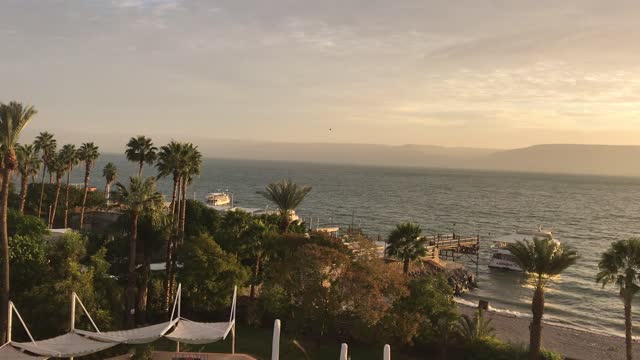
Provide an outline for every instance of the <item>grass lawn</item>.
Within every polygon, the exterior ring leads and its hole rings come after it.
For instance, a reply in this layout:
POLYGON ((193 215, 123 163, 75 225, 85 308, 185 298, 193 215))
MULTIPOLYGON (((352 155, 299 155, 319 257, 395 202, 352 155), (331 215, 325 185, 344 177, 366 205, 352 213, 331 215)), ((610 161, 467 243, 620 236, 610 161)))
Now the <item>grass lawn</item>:
MULTIPOLYGON (((271 355, 271 349, 272 333, 271 329, 258 329, 238 325, 236 337, 236 353, 248 354, 262 360, 269 360, 271 355)), ((339 359, 340 343, 332 339, 315 339, 306 338, 297 339, 297 343, 305 350, 311 360, 339 359)), ((382 359, 383 344, 376 345, 354 345, 349 347, 349 354, 353 360, 361 359, 368 360, 382 359)), ((294 344, 294 339, 288 336, 283 328, 280 347, 280 360, 307 360, 301 349, 294 344)), ((231 353, 231 335, 226 340, 207 345, 191 345, 181 344, 181 351, 231 353)), ((170 351, 175 351, 175 343, 165 339, 157 342, 154 347, 159 350, 170 351)), ((416 360, 425 359, 394 352, 392 348, 392 359, 397 360, 416 360)))

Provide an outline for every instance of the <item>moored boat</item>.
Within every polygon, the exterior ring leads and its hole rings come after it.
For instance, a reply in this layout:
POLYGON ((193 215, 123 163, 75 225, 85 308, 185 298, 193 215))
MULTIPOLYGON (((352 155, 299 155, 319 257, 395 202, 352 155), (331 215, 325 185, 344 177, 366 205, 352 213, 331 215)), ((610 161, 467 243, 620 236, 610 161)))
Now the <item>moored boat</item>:
POLYGON ((492 247, 493 249, 492 257, 488 266, 495 269, 501 269, 515 271, 522 271, 522 268, 518 264, 514 256, 508 249, 509 244, 525 240, 532 241, 536 239, 543 239, 554 240, 553 235, 551 231, 540 229, 533 231, 516 231, 515 233, 494 238, 492 247))
POLYGON ((231 203, 231 197, 229 194, 222 192, 215 192, 213 193, 209 193, 206 197, 206 201, 207 205, 218 207, 219 206, 223 206, 230 205, 231 203))

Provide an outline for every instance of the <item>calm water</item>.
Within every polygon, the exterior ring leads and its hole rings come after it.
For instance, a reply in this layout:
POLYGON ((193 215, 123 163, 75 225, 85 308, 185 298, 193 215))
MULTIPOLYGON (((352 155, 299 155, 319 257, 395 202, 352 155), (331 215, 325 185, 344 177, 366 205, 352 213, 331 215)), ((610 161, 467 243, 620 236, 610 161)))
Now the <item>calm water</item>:
MULTIPOLYGON (((313 190, 297 213, 305 219, 312 217, 322 226, 333 225, 347 226, 353 221, 374 236, 386 236, 396 223, 410 221, 421 224, 426 233, 455 231, 462 234, 479 234, 486 240, 492 235, 508 234, 517 228, 532 228, 542 225, 554 229, 556 237, 577 249, 581 257, 578 263, 550 285, 547 294, 547 319, 567 325, 602 332, 623 334, 622 304, 614 288, 603 289, 594 282, 599 257, 612 241, 640 234, 640 179, 558 175, 526 174, 449 170, 361 167, 351 166, 207 159, 204 163, 202 175, 189 190, 201 200, 206 193, 221 189, 228 189, 235 194, 236 205, 246 207, 265 207, 268 203, 258 192, 269 183, 286 177, 313 186, 313 190)), ((472 302, 485 297, 495 307, 528 315, 531 291, 521 285, 519 275, 500 271, 490 271, 487 266, 490 255, 489 242, 484 241, 480 264, 479 289, 464 297, 472 302)), ((134 166, 115 156, 104 156, 96 166, 95 185, 102 186, 101 169, 106 161, 114 161, 124 174, 134 173, 134 166)), ((170 184, 162 181, 161 190, 170 195, 170 184)), ((153 175, 153 170, 145 167, 146 174, 153 175)), ((79 170, 75 177, 81 181, 79 170)))

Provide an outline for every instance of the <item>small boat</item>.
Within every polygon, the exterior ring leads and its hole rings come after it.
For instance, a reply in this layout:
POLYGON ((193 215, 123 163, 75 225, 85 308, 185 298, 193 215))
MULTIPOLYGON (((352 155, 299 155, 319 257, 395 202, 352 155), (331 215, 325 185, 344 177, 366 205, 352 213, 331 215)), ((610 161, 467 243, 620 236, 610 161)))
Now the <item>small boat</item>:
POLYGON ((231 203, 231 197, 229 194, 222 192, 216 192, 214 193, 209 193, 206 197, 206 201, 208 205, 217 207, 219 206, 223 206, 230 205, 231 203))
POLYGON ((493 249, 492 257, 488 266, 495 269, 501 269, 515 271, 522 271, 522 268, 518 264, 513 254, 508 249, 508 245, 517 241, 522 241, 526 240, 531 241, 535 239, 543 239, 554 240, 553 235, 551 231, 540 229, 533 231, 517 231, 513 234, 498 237, 494 239, 492 247, 493 249))

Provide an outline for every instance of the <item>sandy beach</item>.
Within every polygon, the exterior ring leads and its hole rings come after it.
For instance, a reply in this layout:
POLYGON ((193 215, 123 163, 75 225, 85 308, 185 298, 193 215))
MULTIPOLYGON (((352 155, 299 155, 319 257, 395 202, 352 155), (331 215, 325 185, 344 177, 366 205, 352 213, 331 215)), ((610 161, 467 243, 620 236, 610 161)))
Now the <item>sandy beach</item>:
MULTIPOLYGON (((581 360, 625 360, 625 342, 623 338, 603 335, 556 326, 548 324, 543 324, 543 347, 562 354, 570 359, 581 360)), ((496 331, 496 336, 500 339, 507 342, 528 344, 530 319, 517 317, 489 311, 487 316, 492 319, 492 324, 496 331)), ((472 314, 476 309, 465 305, 459 305, 460 311, 465 314, 472 314)), ((636 341, 634 345, 634 358, 640 358, 640 344, 636 341)))

